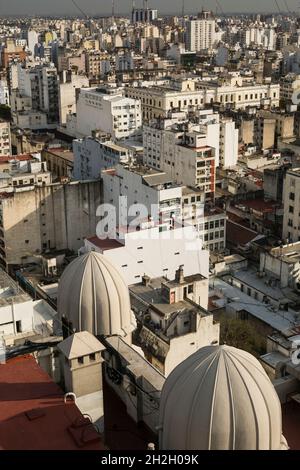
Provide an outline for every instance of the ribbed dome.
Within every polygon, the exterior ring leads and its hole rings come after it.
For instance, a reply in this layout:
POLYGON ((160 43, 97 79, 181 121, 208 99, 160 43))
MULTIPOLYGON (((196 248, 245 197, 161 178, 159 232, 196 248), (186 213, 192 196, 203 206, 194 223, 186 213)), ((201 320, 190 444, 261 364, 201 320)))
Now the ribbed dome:
POLYGON ((135 328, 135 320, 130 305, 130 301, 128 288, 120 274, 107 258, 100 254, 95 252, 89 252, 73 261, 65 270, 60 280, 58 292, 58 312, 61 317, 65 316, 76 331, 87 331, 95 335, 113 335, 117 334, 124 337, 132 332, 135 328))
POLYGON ((281 405, 273 385, 259 362, 247 352, 227 346, 209 346, 199 350, 178 366, 168 377, 163 388, 160 403, 160 450, 278 450, 286 447, 286 442, 282 435, 281 405))

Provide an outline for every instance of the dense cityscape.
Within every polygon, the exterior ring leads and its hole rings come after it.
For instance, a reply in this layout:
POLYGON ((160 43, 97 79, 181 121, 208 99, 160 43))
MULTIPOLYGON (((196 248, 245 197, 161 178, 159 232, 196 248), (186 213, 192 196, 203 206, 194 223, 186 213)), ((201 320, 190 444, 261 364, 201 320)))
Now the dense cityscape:
POLYGON ((1 10, 0 25, 0 450, 152 451, 255 450, 300 450, 300 12, 294 12, 287 2, 274 2, 273 13, 227 13, 219 0, 191 14, 184 0, 176 16, 164 15, 147 1, 133 1, 131 11, 121 15, 116 1, 112 0, 110 14, 91 15, 80 0, 71 2, 75 16, 18 16, 1 10))

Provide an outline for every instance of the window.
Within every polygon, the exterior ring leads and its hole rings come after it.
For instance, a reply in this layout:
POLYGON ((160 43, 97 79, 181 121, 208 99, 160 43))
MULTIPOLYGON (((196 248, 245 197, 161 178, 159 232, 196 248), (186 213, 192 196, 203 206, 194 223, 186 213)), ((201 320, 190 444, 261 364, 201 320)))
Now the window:
POLYGON ((94 353, 90 354, 89 357, 90 361, 95 361, 96 359, 96 354, 94 353))
POLYGON ((289 196, 289 199, 293 201, 295 200, 295 193, 291 192, 289 196))
POLYGON ((289 206, 289 213, 292 213, 293 215, 294 211, 294 207, 293 206, 289 206))
POLYGON ((84 363, 84 357, 79 357, 77 360, 79 365, 85 364, 84 363))
POLYGON ((17 321, 16 322, 16 329, 17 333, 21 333, 22 331, 22 324, 21 320, 17 321))
POLYGON ((188 293, 190 294, 194 292, 193 284, 192 284, 188 286, 188 293))

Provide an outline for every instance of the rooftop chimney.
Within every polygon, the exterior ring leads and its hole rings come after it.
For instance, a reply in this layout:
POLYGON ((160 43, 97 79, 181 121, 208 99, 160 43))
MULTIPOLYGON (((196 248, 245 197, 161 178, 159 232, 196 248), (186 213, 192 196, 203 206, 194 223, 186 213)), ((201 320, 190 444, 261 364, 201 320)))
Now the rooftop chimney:
POLYGON ((142 284, 145 286, 149 286, 151 280, 149 276, 145 275, 142 277, 142 284))
POLYGON ((180 265, 177 271, 176 272, 175 279, 178 284, 180 284, 184 283, 184 265, 180 265))

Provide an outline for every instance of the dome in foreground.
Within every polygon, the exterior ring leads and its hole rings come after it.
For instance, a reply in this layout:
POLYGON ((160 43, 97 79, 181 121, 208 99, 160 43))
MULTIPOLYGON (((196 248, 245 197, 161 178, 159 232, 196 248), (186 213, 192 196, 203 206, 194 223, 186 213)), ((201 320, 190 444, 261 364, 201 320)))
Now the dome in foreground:
POLYGON ((58 312, 60 317, 64 317, 72 324, 72 328, 78 332, 83 331, 87 331, 95 335, 113 335, 128 336, 135 328, 135 320, 130 305, 129 291, 127 286, 120 273, 105 256, 95 252, 90 252, 75 259, 65 270, 60 280, 58 292, 58 312))
POLYGON ((258 360, 248 353, 228 346, 209 346, 201 349, 191 356, 178 366, 174 370, 168 377, 163 388, 160 403, 160 450, 277 450, 288 448, 282 433, 282 419, 280 402, 274 387, 258 360))

